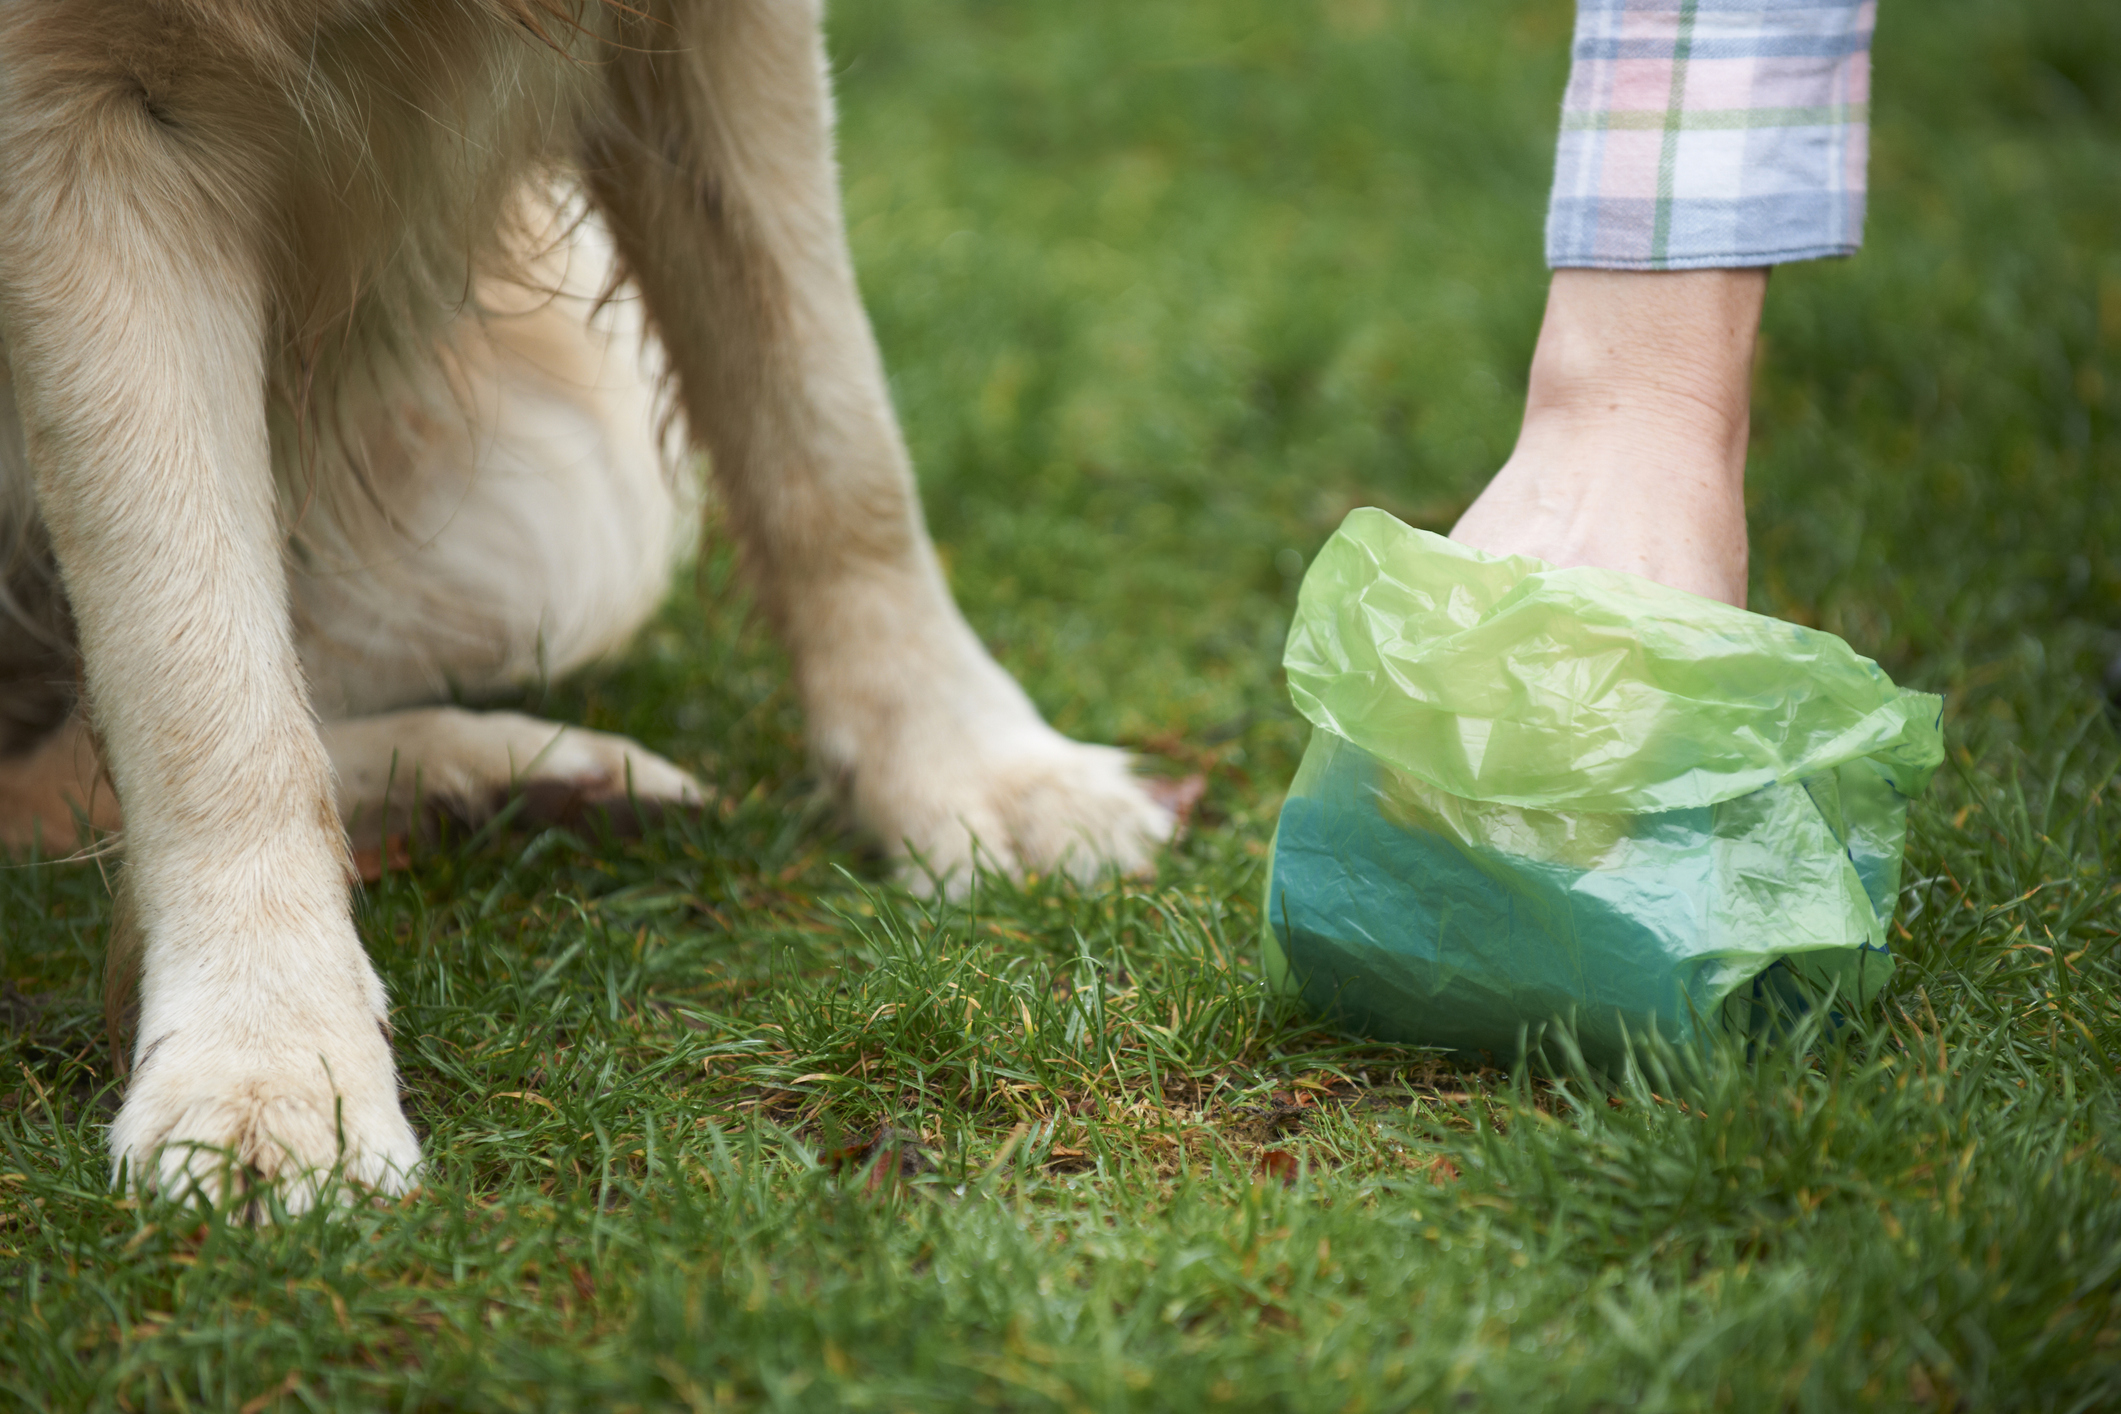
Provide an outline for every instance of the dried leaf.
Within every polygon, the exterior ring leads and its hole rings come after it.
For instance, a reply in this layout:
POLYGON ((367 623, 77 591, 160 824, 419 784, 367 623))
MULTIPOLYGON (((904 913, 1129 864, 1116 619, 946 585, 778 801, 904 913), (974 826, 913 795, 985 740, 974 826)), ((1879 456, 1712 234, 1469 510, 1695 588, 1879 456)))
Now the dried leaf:
POLYGON ((279 1384, 245 1402, 239 1409, 239 1414, 259 1414, 268 1407, 293 1394, 301 1385, 300 1372, 291 1370, 279 1384))

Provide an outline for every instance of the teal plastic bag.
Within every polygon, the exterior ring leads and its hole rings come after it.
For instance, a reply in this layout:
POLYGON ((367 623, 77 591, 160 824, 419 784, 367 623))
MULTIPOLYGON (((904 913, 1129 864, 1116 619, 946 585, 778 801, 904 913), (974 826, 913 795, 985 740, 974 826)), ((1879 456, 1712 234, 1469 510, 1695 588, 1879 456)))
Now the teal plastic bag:
POLYGON ((1677 1043, 1727 1027, 1746 1033, 1830 990, 1838 1008, 1865 1006, 1892 971, 1887 935, 1899 885, 1907 806, 1942 761, 1941 698, 1903 690, 1839 638, 1621 574, 1484 554, 1365 508, 1353 512, 1307 571, 1284 659, 1293 700, 1315 731, 1278 820, 1265 905, 1264 948, 1269 975, 1355 1030, 1390 1040, 1513 1056, 1527 1028, 1566 1018, 1590 1059, 1611 1063, 1649 1029, 1677 1043))

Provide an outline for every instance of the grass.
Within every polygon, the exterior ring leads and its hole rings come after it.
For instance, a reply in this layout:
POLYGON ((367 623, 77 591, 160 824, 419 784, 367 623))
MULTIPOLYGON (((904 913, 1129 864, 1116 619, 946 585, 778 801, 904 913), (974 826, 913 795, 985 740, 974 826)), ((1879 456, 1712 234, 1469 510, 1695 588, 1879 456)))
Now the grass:
POLYGON ((894 889, 815 793, 777 651, 747 616, 722 547, 628 660, 525 699, 531 709, 636 734, 718 783, 719 809, 636 842, 502 832, 428 851, 362 896, 359 926, 391 989, 410 1109, 432 1156, 426 1192, 395 1207, 249 1229, 112 1196, 101 1141, 113 1094, 96 991, 108 893, 91 866, 0 870, 7 1032, 0 1088, 0 1392, 29 1409, 768 1409, 2111 1408, 2121 1403, 2120 743, 2099 682, 2121 622, 2121 19, 2078 0, 1885 7, 1869 246, 1858 259, 1777 273, 1763 338, 1753 465, 1754 607, 1841 632, 1905 683, 1947 693, 1951 762, 1914 811, 1896 982, 1845 1045, 1621 1083, 1474 1069, 1321 1031, 1261 992, 1253 945, 1264 843, 1304 735, 1278 680, 1278 649, 1304 560, 1358 503, 1442 527, 1507 452, 1543 288, 1538 229, 1570 13, 1559 0, 1173 0, 1001 6, 969 0, 871 0, 832 17, 853 242, 941 545, 970 618, 1058 723, 1209 776, 1198 825, 1151 881, 1109 889, 988 883, 970 908, 931 908, 894 889))

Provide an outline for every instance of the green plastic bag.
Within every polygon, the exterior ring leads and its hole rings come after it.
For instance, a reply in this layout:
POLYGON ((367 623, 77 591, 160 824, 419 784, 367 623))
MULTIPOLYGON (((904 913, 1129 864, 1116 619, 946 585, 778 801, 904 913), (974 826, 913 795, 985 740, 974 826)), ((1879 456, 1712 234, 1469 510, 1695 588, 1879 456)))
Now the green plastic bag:
POLYGON ((1353 512, 1307 571, 1284 659, 1293 700, 1316 729, 1281 813, 1272 854, 1263 934, 1268 975, 1355 1030, 1390 1040, 1513 1056, 1526 1029, 1567 1018, 1587 1058, 1610 1063, 1647 1030, 1680 1042, 1729 1026, 1747 1034, 1832 989, 1837 1009, 1865 1006, 1892 971, 1886 933, 1898 892, 1907 806, 1942 762, 1941 698, 1902 690, 1840 639, 1618 573, 1487 555, 1365 508, 1353 512))

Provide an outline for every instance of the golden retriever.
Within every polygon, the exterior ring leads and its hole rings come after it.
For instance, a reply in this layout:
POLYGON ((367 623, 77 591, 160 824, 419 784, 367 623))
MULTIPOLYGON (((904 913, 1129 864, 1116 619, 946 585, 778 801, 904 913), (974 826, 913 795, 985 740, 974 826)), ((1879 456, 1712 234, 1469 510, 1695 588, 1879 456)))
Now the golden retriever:
POLYGON ((571 668, 623 642, 655 608, 693 531, 683 438, 702 449, 757 595, 790 654, 815 763, 875 837, 962 882, 979 847, 1015 870, 1141 868, 1174 823, 1115 750, 1063 739, 984 650, 954 607, 928 538, 844 239, 816 0, 0 0, 0 455, 8 597, 0 626, 0 802, 10 834, 72 832, 77 810, 124 829, 120 908, 141 946, 137 1049, 110 1143, 121 1181, 211 1199, 272 1184, 295 1209, 351 1186, 399 1192, 416 1177, 419 1146, 400 1109, 384 994, 350 923, 348 820, 402 817, 413 779, 471 813, 526 785, 589 798, 683 805, 702 790, 685 772, 626 739, 435 704, 571 668))

